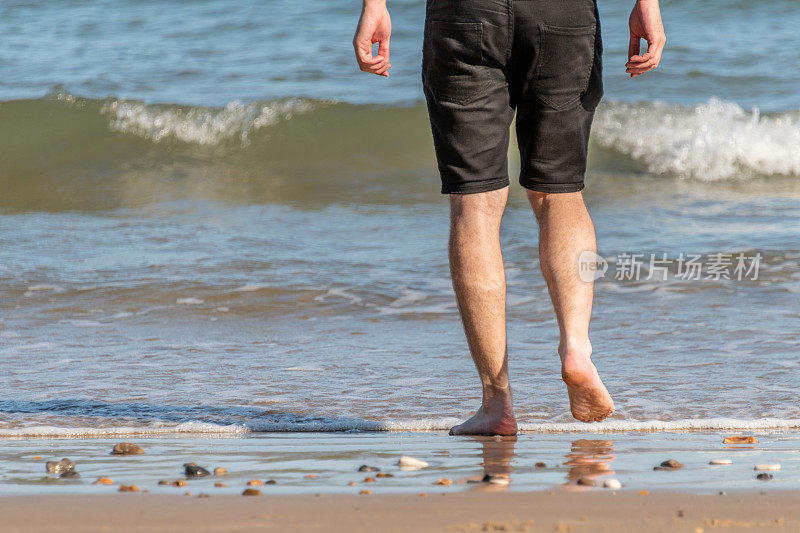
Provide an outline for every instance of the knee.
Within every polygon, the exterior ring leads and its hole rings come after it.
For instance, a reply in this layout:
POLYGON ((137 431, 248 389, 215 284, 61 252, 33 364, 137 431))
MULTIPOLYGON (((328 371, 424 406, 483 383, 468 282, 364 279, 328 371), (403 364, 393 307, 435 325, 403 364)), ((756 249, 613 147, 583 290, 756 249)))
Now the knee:
POLYGON ((550 193, 528 190, 527 195, 531 206, 537 219, 540 219, 549 212, 554 209, 564 208, 569 209, 575 206, 583 206, 582 192, 566 193, 550 193))
POLYGON ((506 204, 508 196, 508 186, 502 189, 480 193, 468 194, 451 194, 450 198, 451 218, 455 224, 458 221, 472 220, 486 222, 499 222, 502 217, 506 204))

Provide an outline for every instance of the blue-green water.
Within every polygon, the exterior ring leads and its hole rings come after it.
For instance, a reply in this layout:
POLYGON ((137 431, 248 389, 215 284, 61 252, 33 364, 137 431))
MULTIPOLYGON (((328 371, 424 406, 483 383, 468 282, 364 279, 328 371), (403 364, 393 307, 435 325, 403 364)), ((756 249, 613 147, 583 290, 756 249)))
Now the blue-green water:
MULTIPOLYGON (((0 2, 0 370, 0 435, 100 435, 112 432, 214 432, 412 429, 444 429, 476 408, 480 395, 449 285, 446 257, 447 207, 439 187, 419 80, 423 1, 389 1, 394 26, 391 78, 370 77, 356 69, 350 45, 359 2, 278 0, 244 3, 206 2, 0 2)), ((607 95, 596 116, 585 197, 596 223, 601 254, 612 260, 622 254, 701 254, 762 255, 758 279, 681 279, 674 261, 666 279, 600 280, 592 328, 595 357, 619 408, 610 422, 586 427, 573 425, 558 372, 556 327, 538 265, 536 226, 518 186, 514 185, 502 236, 508 275, 509 351, 521 428, 533 432, 800 426, 800 299, 800 91, 800 5, 794 1, 662 2, 669 43, 660 69, 631 81, 624 73, 629 2, 601 0, 607 95)), ((511 150, 512 183, 519 160, 511 150)))

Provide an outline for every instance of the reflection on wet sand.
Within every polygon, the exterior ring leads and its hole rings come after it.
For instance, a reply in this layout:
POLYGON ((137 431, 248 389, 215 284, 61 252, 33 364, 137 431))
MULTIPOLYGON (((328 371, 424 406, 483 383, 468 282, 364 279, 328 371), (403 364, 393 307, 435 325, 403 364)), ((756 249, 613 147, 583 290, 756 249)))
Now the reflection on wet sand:
POLYGON ((505 490, 510 482, 513 469, 511 462, 515 455, 516 436, 494 437, 485 437, 473 436, 472 439, 481 443, 484 474, 482 478, 472 478, 467 482, 474 484, 474 490, 491 491, 505 490))
POLYGON ((584 488, 576 484, 579 479, 595 480, 600 477, 610 475, 614 473, 610 466, 614 459, 614 442, 609 440, 597 440, 581 439, 572 442, 570 451, 566 456, 565 466, 569 467, 565 484, 573 489, 584 488))

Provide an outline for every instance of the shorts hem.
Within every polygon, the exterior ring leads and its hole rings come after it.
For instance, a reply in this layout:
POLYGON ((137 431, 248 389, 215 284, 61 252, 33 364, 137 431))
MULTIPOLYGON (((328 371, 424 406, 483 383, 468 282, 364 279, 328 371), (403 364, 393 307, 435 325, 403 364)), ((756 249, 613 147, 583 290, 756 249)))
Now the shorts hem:
POLYGON ((520 178, 519 183, 525 188, 534 192, 553 193, 568 193, 579 192, 585 188, 585 184, 583 181, 570 183, 547 183, 526 179, 520 178))
POLYGON ((508 177, 499 179, 484 181, 478 183, 472 182, 451 185, 443 184, 441 190, 441 194, 470 194, 486 192, 501 189, 510 185, 508 177))

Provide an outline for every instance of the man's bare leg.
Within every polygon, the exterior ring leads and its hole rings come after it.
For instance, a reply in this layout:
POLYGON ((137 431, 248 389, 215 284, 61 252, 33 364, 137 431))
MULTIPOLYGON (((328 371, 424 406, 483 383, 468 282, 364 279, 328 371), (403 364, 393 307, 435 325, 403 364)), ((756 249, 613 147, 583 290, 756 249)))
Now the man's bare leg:
POLYGON ((483 389, 482 405, 473 417, 451 429, 451 435, 512 435, 517 433, 517 424, 513 413, 512 394, 508 380, 505 313, 505 275, 499 240, 500 225, 508 194, 508 187, 483 193, 450 195, 451 223, 449 250, 451 277, 470 351, 481 380, 483 389))
POLYGON ((596 245, 594 228, 580 192, 551 194, 528 191, 528 196, 539 225, 539 247, 541 268, 548 287, 560 330, 560 341, 558 351, 562 364, 562 377, 567 386, 573 417, 584 422, 600 421, 614 413, 614 403, 591 360, 591 346, 588 333, 593 295, 593 283, 581 281, 578 270, 579 255, 586 250, 596 251, 596 245))

